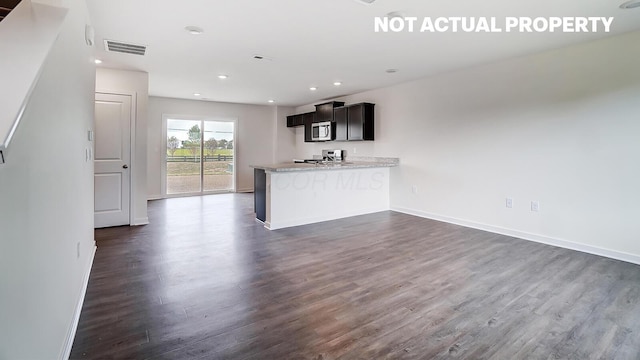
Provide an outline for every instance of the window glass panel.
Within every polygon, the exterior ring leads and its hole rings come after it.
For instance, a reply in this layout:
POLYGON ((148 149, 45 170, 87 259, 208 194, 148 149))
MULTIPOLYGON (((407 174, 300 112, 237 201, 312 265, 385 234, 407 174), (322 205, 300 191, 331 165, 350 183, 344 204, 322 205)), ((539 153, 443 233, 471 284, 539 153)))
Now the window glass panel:
POLYGON ((204 191, 234 191, 233 177, 234 167, 234 122, 212 121, 204 121, 204 128, 204 191))
POLYGON ((167 155, 166 160, 167 164, 167 194, 176 194, 197 193, 201 192, 201 135, 202 137, 201 121, 189 120, 185 120, 167 119, 167 155))

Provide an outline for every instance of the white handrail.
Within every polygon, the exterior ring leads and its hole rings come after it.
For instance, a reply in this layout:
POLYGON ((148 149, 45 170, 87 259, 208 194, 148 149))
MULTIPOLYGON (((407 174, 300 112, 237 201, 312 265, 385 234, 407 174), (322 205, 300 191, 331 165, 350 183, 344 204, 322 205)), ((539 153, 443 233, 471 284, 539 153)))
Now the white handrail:
POLYGON ((30 96, 38 80, 43 65, 60 31, 68 10, 60 7, 41 4, 30 0, 23 0, 0 24, 0 89, 0 142, 0 164, 6 161, 7 149, 23 115, 30 96))

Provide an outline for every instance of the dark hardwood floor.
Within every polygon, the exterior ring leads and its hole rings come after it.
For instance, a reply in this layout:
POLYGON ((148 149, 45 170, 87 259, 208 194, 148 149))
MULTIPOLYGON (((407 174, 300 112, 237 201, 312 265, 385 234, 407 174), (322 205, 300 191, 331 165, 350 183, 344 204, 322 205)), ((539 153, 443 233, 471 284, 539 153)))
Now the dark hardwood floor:
POLYGON ((150 225, 139 227, 119 227, 95 231, 98 247, 71 359, 493 359, 640 359, 640 266, 522 240, 392 212, 386 212, 270 232, 254 221, 252 194, 231 194, 154 201, 149 203, 150 225))

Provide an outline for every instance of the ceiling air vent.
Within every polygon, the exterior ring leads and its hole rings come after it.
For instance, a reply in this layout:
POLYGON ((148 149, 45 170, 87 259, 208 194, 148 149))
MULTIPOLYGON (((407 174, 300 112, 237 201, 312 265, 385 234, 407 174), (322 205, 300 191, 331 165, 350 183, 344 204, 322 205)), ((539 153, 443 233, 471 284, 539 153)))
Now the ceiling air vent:
POLYGON ((133 44, 110 40, 104 40, 105 46, 105 50, 111 52, 117 52, 130 54, 141 55, 145 55, 146 50, 146 46, 133 44))

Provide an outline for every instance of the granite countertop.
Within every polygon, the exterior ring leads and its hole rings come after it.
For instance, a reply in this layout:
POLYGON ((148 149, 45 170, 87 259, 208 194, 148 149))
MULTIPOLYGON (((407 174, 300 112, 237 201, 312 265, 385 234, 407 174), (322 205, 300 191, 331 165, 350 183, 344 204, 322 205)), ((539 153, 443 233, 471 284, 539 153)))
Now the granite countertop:
POLYGON ((356 158, 334 163, 330 162, 320 164, 298 163, 291 162, 278 164, 262 165, 251 165, 252 168, 261 169, 270 172, 283 172, 306 171, 332 170, 368 168, 385 167, 394 167, 399 165, 399 158, 370 158, 358 157, 356 160, 356 158))

